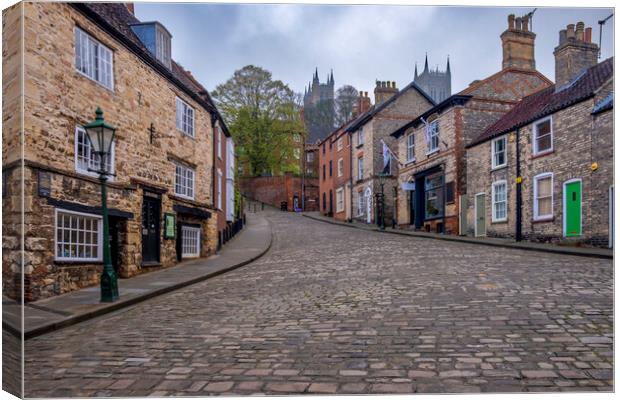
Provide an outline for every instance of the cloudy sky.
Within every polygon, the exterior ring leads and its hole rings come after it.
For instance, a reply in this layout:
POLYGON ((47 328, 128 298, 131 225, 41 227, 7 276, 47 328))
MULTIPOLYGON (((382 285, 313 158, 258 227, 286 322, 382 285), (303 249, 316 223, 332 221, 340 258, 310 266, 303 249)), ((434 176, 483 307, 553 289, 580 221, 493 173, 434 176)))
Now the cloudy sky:
MULTIPOLYGON (((413 79, 415 61, 421 69, 427 52, 430 66, 445 69, 446 59, 450 56, 453 93, 458 92, 474 80, 486 77, 500 69, 502 57, 499 35, 507 28, 507 15, 514 12, 517 16, 526 14, 532 8, 472 7, 375 6, 218 4, 190 4, 136 3, 136 16, 143 21, 158 20, 173 34, 172 47, 173 58, 190 71, 210 90, 230 77, 235 70, 249 64, 260 66, 272 72, 275 79, 281 79, 297 92, 302 92, 318 66, 321 83, 332 68, 334 72, 336 88, 349 83, 359 90, 373 91, 375 80, 395 80, 399 89, 413 79)), ((536 34, 536 67, 550 79, 554 80, 553 48, 557 45, 559 31, 568 24, 582 21, 593 28, 593 41, 598 42, 599 28, 597 21, 610 15, 614 10, 602 8, 538 8, 533 17, 533 30, 536 34)), ((603 33, 602 59, 613 56, 613 39, 614 17, 605 25, 603 33)))

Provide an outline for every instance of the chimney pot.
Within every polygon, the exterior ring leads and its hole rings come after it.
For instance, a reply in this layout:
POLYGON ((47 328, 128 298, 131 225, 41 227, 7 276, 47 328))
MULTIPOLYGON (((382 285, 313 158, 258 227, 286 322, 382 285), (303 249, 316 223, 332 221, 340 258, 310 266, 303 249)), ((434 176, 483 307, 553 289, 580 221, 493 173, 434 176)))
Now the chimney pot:
POLYGON ((526 16, 522 18, 522 30, 525 31, 529 31, 528 25, 529 21, 529 17, 526 16))
POLYGON ((515 16, 514 14, 510 14, 509 16, 508 14, 508 29, 512 30, 515 29, 515 16))
POLYGON ((568 24, 567 27, 566 32, 567 30, 567 40, 570 40, 575 38, 575 25, 573 24, 568 24))
POLYGON ((593 28, 589 27, 585 29, 585 34, 584 41, 587 43, 591 43, 592 37, 592 29, 593 28))
POLYGON ((561 45, 566 42, 567 38, 567 30, 565 29, 563 29, 559 31, 559 45, 561 45))
POLYGON ((517 17, 515 21, 516 22, 515 27, 516 30, 522 30, 522 19, 521 17, 517 17))
POLYGON ((584 39, 584 23, 580 21, 576 25, 576 40, 582 42, 584 39))

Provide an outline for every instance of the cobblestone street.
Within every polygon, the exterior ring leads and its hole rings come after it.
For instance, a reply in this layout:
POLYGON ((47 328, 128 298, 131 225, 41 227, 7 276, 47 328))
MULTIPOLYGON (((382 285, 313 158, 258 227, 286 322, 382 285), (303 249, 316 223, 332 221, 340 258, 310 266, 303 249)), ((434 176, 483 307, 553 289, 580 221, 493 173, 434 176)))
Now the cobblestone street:
POLYGON ((110 396, 321 393, 396 393, 556 391, 609 391, 613 389, 613 298, 612 261, 516 250, 368 232, 323 223, 289 213, 268 212, 274 233, 272 248, 264 257, 242 268, 112 314, 26 341, 25 389, 27 397, 110 396))

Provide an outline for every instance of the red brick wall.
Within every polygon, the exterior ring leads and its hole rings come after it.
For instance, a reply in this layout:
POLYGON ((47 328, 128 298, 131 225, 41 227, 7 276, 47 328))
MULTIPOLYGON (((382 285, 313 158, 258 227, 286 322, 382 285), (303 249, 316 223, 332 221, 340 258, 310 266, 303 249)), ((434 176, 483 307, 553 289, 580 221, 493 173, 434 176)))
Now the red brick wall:
MULTIPOLYGON (((293 211, 294 197, 297 196, 299 200, 299 205, 301 208, 301 201, 302 179, 299 177, 294 177, 290 172, 284 176, 239 178, 239 182, 241 194, 247 198, 269 204, 275 207, 279 208, 282 201, 287 201, 288 211, 293 211)), ((306 177, 304 181, 306 189, 305 192, 305 211, 316 211, 318 208, 318 179, 306 177)))

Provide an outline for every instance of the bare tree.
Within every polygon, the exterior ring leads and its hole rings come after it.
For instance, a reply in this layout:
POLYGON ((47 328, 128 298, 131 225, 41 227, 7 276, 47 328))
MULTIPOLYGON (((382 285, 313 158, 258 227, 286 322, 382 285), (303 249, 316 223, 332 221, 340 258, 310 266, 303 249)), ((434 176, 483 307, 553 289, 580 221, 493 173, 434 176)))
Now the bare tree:
POLYGON ((339 126, 345 123, 351 119, 353 115, 358 97, 358 93, 357 89, 350 85, 344 85, 337 90, 336 95, 335 101, 336 115, 336 125, 339 126))

